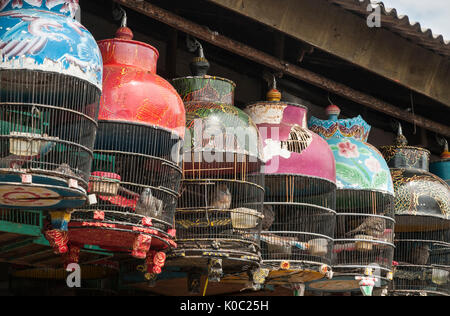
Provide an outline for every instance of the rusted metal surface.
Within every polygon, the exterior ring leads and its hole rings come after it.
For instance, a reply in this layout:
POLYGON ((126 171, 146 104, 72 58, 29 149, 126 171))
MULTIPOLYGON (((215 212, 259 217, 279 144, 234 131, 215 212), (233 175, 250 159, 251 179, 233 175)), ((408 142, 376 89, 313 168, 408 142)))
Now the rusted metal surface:
POLYGON ((296 78, 326 90, 334 94, 339 95, 357 103, 399 119, 409 122, 444 136, 450 137, 450 127, 425 118, 420 116, 414 115, 398 108, 388 103, 369 95, 353 89, 343 84, 333 81, 313 72, 291 64, 239 42, 233 40, 167 11, 147 2, 141 2, 134 0, 113 0, 116 2, 147 16, 155 19, 172 27, 201 39, 221 48, 268 67, 274 70, 296 78))

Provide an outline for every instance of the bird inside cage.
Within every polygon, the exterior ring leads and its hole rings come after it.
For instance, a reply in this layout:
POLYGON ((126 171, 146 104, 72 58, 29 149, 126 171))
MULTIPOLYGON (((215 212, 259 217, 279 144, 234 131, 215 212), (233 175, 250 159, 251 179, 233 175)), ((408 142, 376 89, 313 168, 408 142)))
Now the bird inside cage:
POLYGON ((164 207, 164 203, 153 195, 151 188, 145 188, 142 192, 136 204, 135 213, 141 215, 159 219, 162 217, 164 207))
POLYGON ((269 231, 275 219, 275 214, 271 205, 269 205, 265 204, 263 208, 263 216, 261 227, 262 225, 262 231, 269 231))
POLYGON ((263 217, 261 225, 262 229, 261 240, 267 244, 270 259, 281 259, 285 260, 289 259, 292 253, 292 248, 299 250, 307 250, 308 248, 307 243, 298 241, 296 237, 280 236, 270 233, 270 229, 275 221, 275 212, 271 205, 265 204, 263 210, 263 217))
POLYGON ((429 244, 425 243, 421 243, 413 246, 410 253, 410 259, 407 261, 411 261, 408 263, 419 265, 426 265, 429 259, 430 253, 430 248, 429 244))
POLYGON ((384 218, 371 216, 365 219, 364 219, 362 223, 356 228, 346 233, 345 235, 348 236, 354 235, 358 233, 370 236, 376 239, 379 239, 384 237, 386 229, 386 222, 384 218))
POLYGON ((230 191, 228 187, 225 183, 220 183, 215 185, 213 191, 210 196, 209 198, 208 205, 209 208, 218 209, 230 209, 232 200, 232 196, 230 191))
POLYGON ((75 175, 75 174, 71 169, 71 168, 68 164, 64 163, 63 163, 54 171, 63 174, 65 176, 70 177, 74 177, 75 175))

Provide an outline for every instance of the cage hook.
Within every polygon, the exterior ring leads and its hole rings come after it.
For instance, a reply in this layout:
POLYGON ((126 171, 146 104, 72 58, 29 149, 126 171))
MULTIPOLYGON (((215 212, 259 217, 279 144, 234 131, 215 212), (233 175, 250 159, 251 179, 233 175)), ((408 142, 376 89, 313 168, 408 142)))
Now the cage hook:
POLYGON ((444 147, 444 151, 447 152, 449 151, 449 148, 447 139, 441 136, 437 135, 436 136, 436 140, 439 145, 443 147, 444 147))

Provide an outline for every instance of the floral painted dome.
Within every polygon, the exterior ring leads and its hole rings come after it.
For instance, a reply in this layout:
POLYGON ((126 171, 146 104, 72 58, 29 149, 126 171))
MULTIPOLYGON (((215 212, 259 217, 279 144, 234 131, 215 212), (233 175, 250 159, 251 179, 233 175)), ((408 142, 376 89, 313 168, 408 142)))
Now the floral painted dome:
POLYGON ((392 194, 394 193, 392 181, 388 167, 380 152, 372 145, 366 143, 371 127, 360 116, 348 119, 338 119, 340 112, 339 107, 332 105, 327 108, 328 120, 321 120, 311 116, 308 124, 310 130, 325 138, 332 150, 336 161, 336 180, 338 189, 373 190, 392 194))
POLYGON ((187 133, 185 141, 185 152, 190 152, 194 154, 200 152, 212 151, 224 153, 235 153, 250 156, 262 161, 261 152, 261 140, 257 127, 246 113, 240 109, 234 106, 234 97, 235 83, 227 79, 206 75, 201 76, 192 76, 173 79, 172 84, 180 95, 184 102, 186 110, 186 121, 187 133))

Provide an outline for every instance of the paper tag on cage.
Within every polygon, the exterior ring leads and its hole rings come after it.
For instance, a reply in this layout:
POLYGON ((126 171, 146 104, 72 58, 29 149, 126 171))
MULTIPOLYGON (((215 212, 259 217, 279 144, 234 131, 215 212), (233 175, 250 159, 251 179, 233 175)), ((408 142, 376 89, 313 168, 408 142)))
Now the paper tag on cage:
POLYGON ((32 175, 30 174, 22 174, 21 177, 21 182, 25 184, 31 184, 32 182, 32 175))
POLYGON ((88 201, 89 205, 92 205, 97 204, 97 199, 95 194, 92 194, 88 195, 88 201))
POLYGON ((68 186, 71 188, 78 188, 78 181, 74 179, 69 179, 68 182, 68 186))

